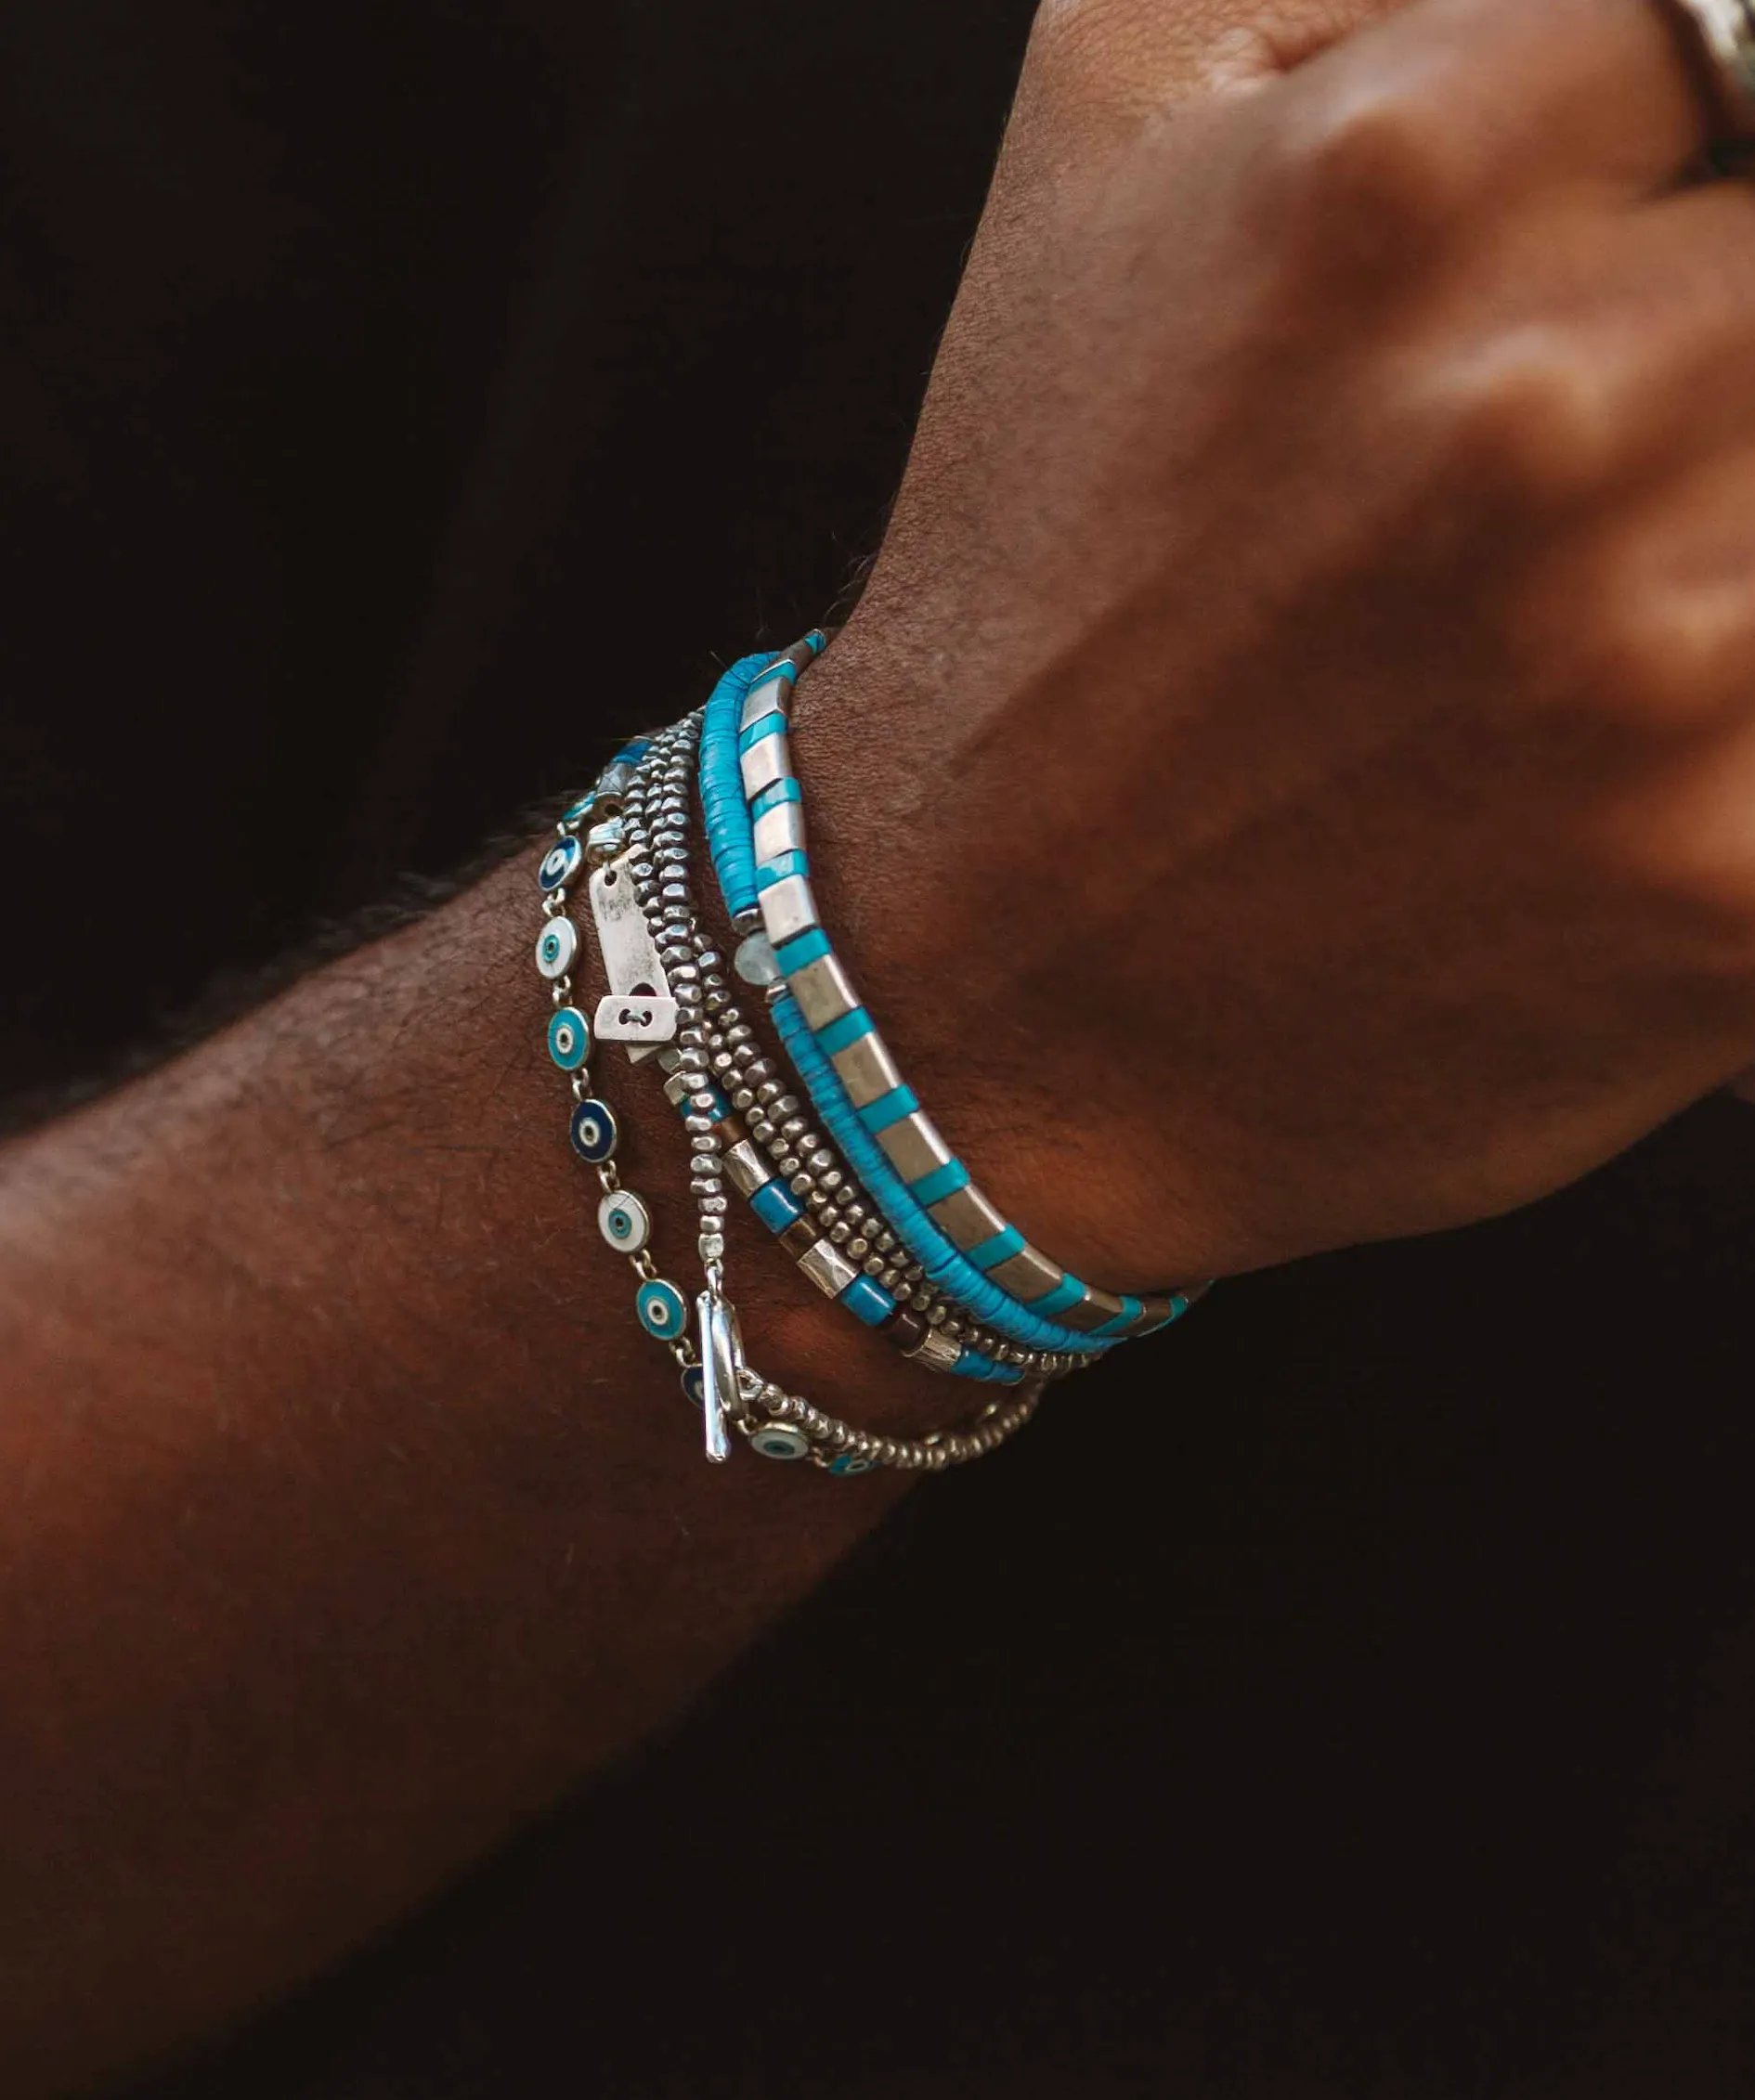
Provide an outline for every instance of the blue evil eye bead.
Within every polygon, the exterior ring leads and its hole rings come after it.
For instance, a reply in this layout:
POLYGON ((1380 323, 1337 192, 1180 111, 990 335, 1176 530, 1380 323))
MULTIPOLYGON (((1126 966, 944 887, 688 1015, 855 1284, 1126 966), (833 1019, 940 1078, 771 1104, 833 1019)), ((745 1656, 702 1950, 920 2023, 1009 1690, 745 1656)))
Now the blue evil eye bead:
POLYGON ((591 1047, 591 1031, 585 1017, 578 1009, 568 1005, 558 1008, 552 1017, 548 1028, 548 1048, 553 1061, 563 1071, 578 1070, 586 1062, 591 1047))
POLYGON ((671 1283, 658 1277, 643 1283, 636 1295, 636 1311, 641 1324, 646 1332, 661 1342, 673 1342, 686 1330, 687 1308, 682 1292, 671 1283))
POLYGON ((849 1453, 838 1457, 829 1463, 827 1470, 830 1473, 841 1477, 855 1477, 876 1470, 876 1461, 849 1453))
POLYGON ((684 1394, 696 1408, 704 1410, 706 1395, 705 1371, 699 1364, 684 1368, 681 1375, 681 1383, 684 1394))
POLYGON ((578 949, 578 931, 572 921, 563 916, 549 921, 538 937, 535 948, 536 965, 544 979, 554 979, 566 974, 570 968, 578 949))
POLYGON ((646 1206, 637 1195, 626 1190, 606 1195, 600 1203, 598 1212, 599 1228, 607 1243, 618 1251, 632 1255, 644 1248, 650 1238, 651 1222, 646 1206))
POLYGON ((539 868, 539 883, 545 892, 552 891, 566 882, 578 866, 582 855, 582 848, 578 838, 570 836, 558 841, 545 856, 539 868))
POLYGON ((751 1447, 764 1457, 784 1461, 802 1459, 810 1454, 810 1442, 801 1431, 782 1423, 769 1423, 750 1433, 748 1440, 751 1447))
POLYGON ((615 1154, 618 1139, 618 1126, 613 1111, 605 1102, 592 1098, 578 1103, 573 1110, 569 1129, 569 1138, 575 1151, 590 1164, 602 1164, 615 1154))

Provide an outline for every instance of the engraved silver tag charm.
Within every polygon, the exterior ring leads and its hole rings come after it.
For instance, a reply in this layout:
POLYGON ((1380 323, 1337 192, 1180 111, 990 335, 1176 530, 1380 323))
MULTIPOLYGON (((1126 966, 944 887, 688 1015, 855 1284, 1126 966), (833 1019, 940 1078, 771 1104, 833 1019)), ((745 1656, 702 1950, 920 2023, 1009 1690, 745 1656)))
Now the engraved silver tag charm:
POLYGON ((671 998, 612 992, 598 1002, 592 1033, 600 1042, 655 1045, 670 1042, 676 1034, 678 1023, 678 1004, 671 998))
POLYGON ((640 903, 631 870, 638 854, 631 849, 590 876, 589 892, 601 955, 612 992, 630 1002, 635 998, 656 1008, 660 1001, 671 1006, 671 1026, 663 1034, 653 1030, 629 1034, 611 1033, 607 1040, 622 1042, 631 1063, 642 1062, 675 1031, 675 1010, 655 942, 640 903))

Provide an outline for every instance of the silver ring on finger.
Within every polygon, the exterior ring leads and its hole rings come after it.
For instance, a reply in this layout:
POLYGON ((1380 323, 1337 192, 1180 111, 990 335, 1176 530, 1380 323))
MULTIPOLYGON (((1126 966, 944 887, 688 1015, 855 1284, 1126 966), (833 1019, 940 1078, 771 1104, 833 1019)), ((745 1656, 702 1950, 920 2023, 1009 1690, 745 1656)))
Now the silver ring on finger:
POLYGON ((1755 0, 1668 0, 1703 58, 1720 138, 1726 143, 1755 140, 1755 0))

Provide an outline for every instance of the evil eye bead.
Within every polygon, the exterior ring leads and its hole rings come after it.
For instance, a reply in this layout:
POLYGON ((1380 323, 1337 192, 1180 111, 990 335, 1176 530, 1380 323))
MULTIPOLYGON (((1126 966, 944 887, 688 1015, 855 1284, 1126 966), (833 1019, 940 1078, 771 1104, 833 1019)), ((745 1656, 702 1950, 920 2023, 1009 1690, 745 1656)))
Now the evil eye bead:
POLYGON ((705 1371, 700 1365, 693 1365, 684 1368, 681 1375, 681 1384, 685 1396, 696 1408, 704 1410, 706 1394, 705 1371))
POLYGON ((538 938, 535 948, 536 965, 541 976, 549 979, 558 979, 570 969, 578 949, 578 931, 572 921, 564 917, 556 917, 547 923, 538 938))
POLYGON ((605 1102, 592 1098, 578 1103, 573 1110, 569 1129, 569 1139, 576 1153, 590 1164, 598 1165, 609 1160, 615 1153, 618 1140, 618 1126, 613 1111, 605 1102))
POLYGON ((591 1050, 591 1032, 589 1024, 581 1012, 572 1005, 559 1007, 551 1018, 548 1030, 548 1048, 553 1062, 564 1071, 575 1071, 584 1065, 591 1050))
POLYGON ((650 1237, 651 1222, 646 1206, 637 1195, 626 1190, 604 1196, 599 1206, 598 1216, 599 1228, 607 1243, 618 1251, 631 1255, 644 1248, 650 1237))
POLYGON ((566 883, 578 866, 582 856, 582 848, 577 836, 570 836, 558 841, 545 856, 539 868, 539 881, 543 892, 551 892, 566 883))
POLYGON ((830 1473, 841 1477, 855 1477, 875 1470, 875 1460, 848 1453, 838 1457, 829 1463, 827 1470, 830 1473))
POLYGON ((751 1447, 764 1457, 784 1461, 799 1460, 809 1457, 810 1441, 801 1431, 784 1423, 771 1423, 753 1431, 748 1439, 751 1447))
POLYGON ((687 1325, 687 1307, 682 1292, 672 1284, 661 1278, 643 1282, 636 1295, 636 1312, 641 1324, 647 1333, 661 1342, 672 1342, 684 1334, 687 1325))

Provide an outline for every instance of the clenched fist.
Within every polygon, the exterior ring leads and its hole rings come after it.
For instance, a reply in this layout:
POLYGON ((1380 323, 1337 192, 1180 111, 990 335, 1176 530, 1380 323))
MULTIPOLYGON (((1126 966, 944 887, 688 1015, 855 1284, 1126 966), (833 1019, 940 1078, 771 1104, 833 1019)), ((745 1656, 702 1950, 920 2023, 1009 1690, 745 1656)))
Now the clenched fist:
POLYGON ((1755 1056, 1755 192, 1696 180, 1708 123, 1671 17, 1653 0, 1418 0, 1413 6, 1164 8, 1141 0, 1055 0, 1041 15, 994 188, 936 369, 896 513, 858 612, 807 685, 796 755, 816 810, 824 881, 882 1026, 948 1136, 1033 1239, 1109 1285, 1138 1285, 1473 1219, 1536 1197, 1600 1161, 1755 1056))

